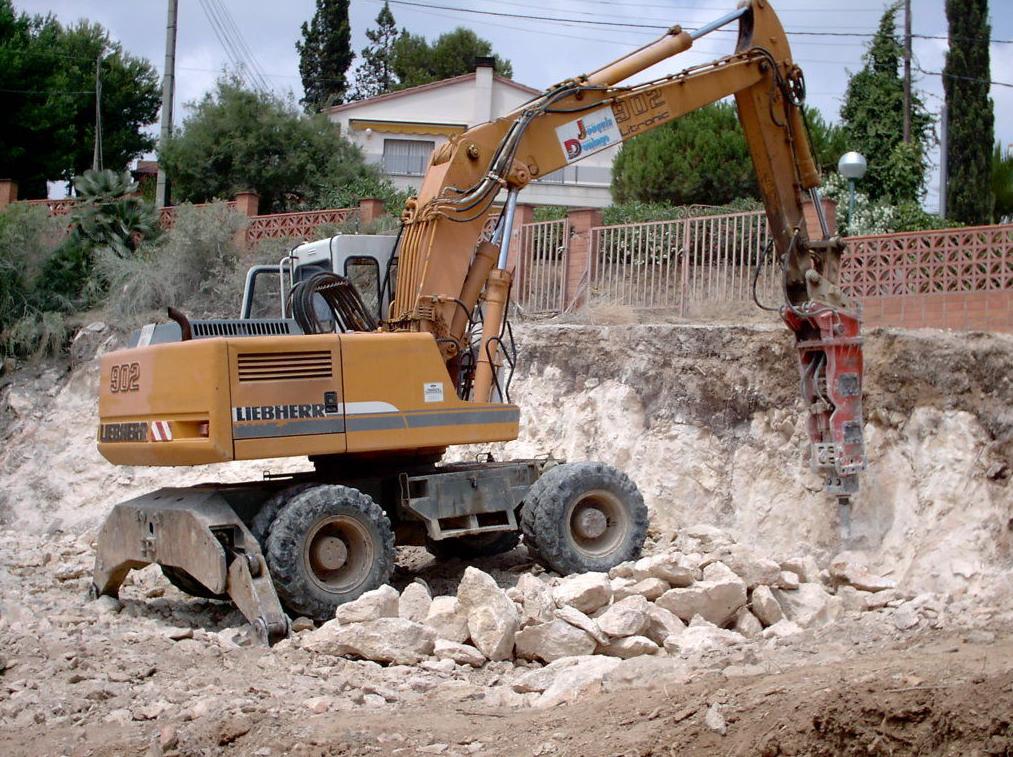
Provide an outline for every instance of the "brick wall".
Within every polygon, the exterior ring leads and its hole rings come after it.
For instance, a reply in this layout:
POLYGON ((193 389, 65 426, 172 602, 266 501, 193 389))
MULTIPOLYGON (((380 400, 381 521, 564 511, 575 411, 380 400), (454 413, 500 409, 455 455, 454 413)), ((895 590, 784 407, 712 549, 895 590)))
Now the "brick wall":
POLYGON ((1013 290, 938 293, 862 298, 865 326, 889 326, 907 328, 939 328, 944 329, 1013 332, 1013 290))

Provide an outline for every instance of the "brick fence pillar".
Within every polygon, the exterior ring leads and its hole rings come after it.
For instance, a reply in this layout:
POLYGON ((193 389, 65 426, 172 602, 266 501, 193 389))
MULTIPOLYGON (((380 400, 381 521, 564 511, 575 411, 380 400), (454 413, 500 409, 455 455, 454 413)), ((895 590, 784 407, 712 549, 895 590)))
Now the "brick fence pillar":
POLYGON ((0 179, 0 210, 17 201, 18 186, 16 181, 8 179, 0 179))
POLYGON ((602 210, 595 208, 570 209, 567 215, 569 230, 568 248, 563 289, 563 308, 567 309, 582 305, 587 291, 585 277, 589 276, 592 263, 591 228, 602 225, 602 210))
MULTIPOLYGON (((822 239, 823 234, 815 206, 807 196, 803 201, 803 212, 807 234, 810 239, 822 239)), ((821 201, 831 237, 837 233, 836 220, 836 202, 826 197, 821 197, 821 201)))
MULTIPOLYGON (((234 199, 236 211, 250 219, 254 218, 258 215, 259 201, 259 195, 255 192, 249 191, 237 193, 234 199)), ((235 241, 236 245, 244 248, 249 246, 248 236, 246 226, 236 233, 235 241)))
POLYGON ((375 198, 361 198, 358 203, 360 224, 366 224, 374 221, 383 216, 386 212, 384 200, 375 198))

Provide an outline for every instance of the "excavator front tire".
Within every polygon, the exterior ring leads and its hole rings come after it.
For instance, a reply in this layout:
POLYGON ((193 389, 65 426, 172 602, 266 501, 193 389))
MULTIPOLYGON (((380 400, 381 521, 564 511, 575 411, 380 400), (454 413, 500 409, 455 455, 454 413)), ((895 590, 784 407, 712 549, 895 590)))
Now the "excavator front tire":
POLYGON ((386 513, 372 498, 357 489, 339 485, 321 485, 296 493, 278 512, 271 525, 266 541, 266 559, 280 600, 292 615, 304 615, 322 622, 331 619, 338 606, 386 583, 393 572, 395 555, 393 531, 386 513))
POLYGON ((646 537, 648 513, 640 492, 628 476, 615 468, 599 463, 570 463, 556 466, 545 472, 532 486, 526 496, 521 512, 521 526, 526 544, 533 557, 560 574, 587 572, 605 572, 616 565, 639 557, 646 537))

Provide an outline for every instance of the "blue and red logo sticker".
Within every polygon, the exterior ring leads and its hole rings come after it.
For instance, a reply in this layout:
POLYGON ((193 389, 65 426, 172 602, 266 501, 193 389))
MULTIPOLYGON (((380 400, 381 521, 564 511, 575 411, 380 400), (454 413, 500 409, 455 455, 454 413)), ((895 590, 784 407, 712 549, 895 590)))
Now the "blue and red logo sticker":
POLYGON ((572 162, 620 143, 622 139, 611 107, 607 106, 584 115, 580 118, 556 128, 558 138, 568 163, 572 162))

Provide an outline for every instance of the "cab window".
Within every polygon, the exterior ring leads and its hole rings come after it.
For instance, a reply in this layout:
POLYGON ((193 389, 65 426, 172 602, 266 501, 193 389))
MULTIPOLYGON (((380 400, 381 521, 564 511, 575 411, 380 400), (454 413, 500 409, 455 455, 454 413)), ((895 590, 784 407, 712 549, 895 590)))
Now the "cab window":
POLYGON ((345 262, 345 275, 357 290, 367 310, 379 317, 380 301, 380 274, 378 261, 370 256, 356 256, 348 258, 345 262))

